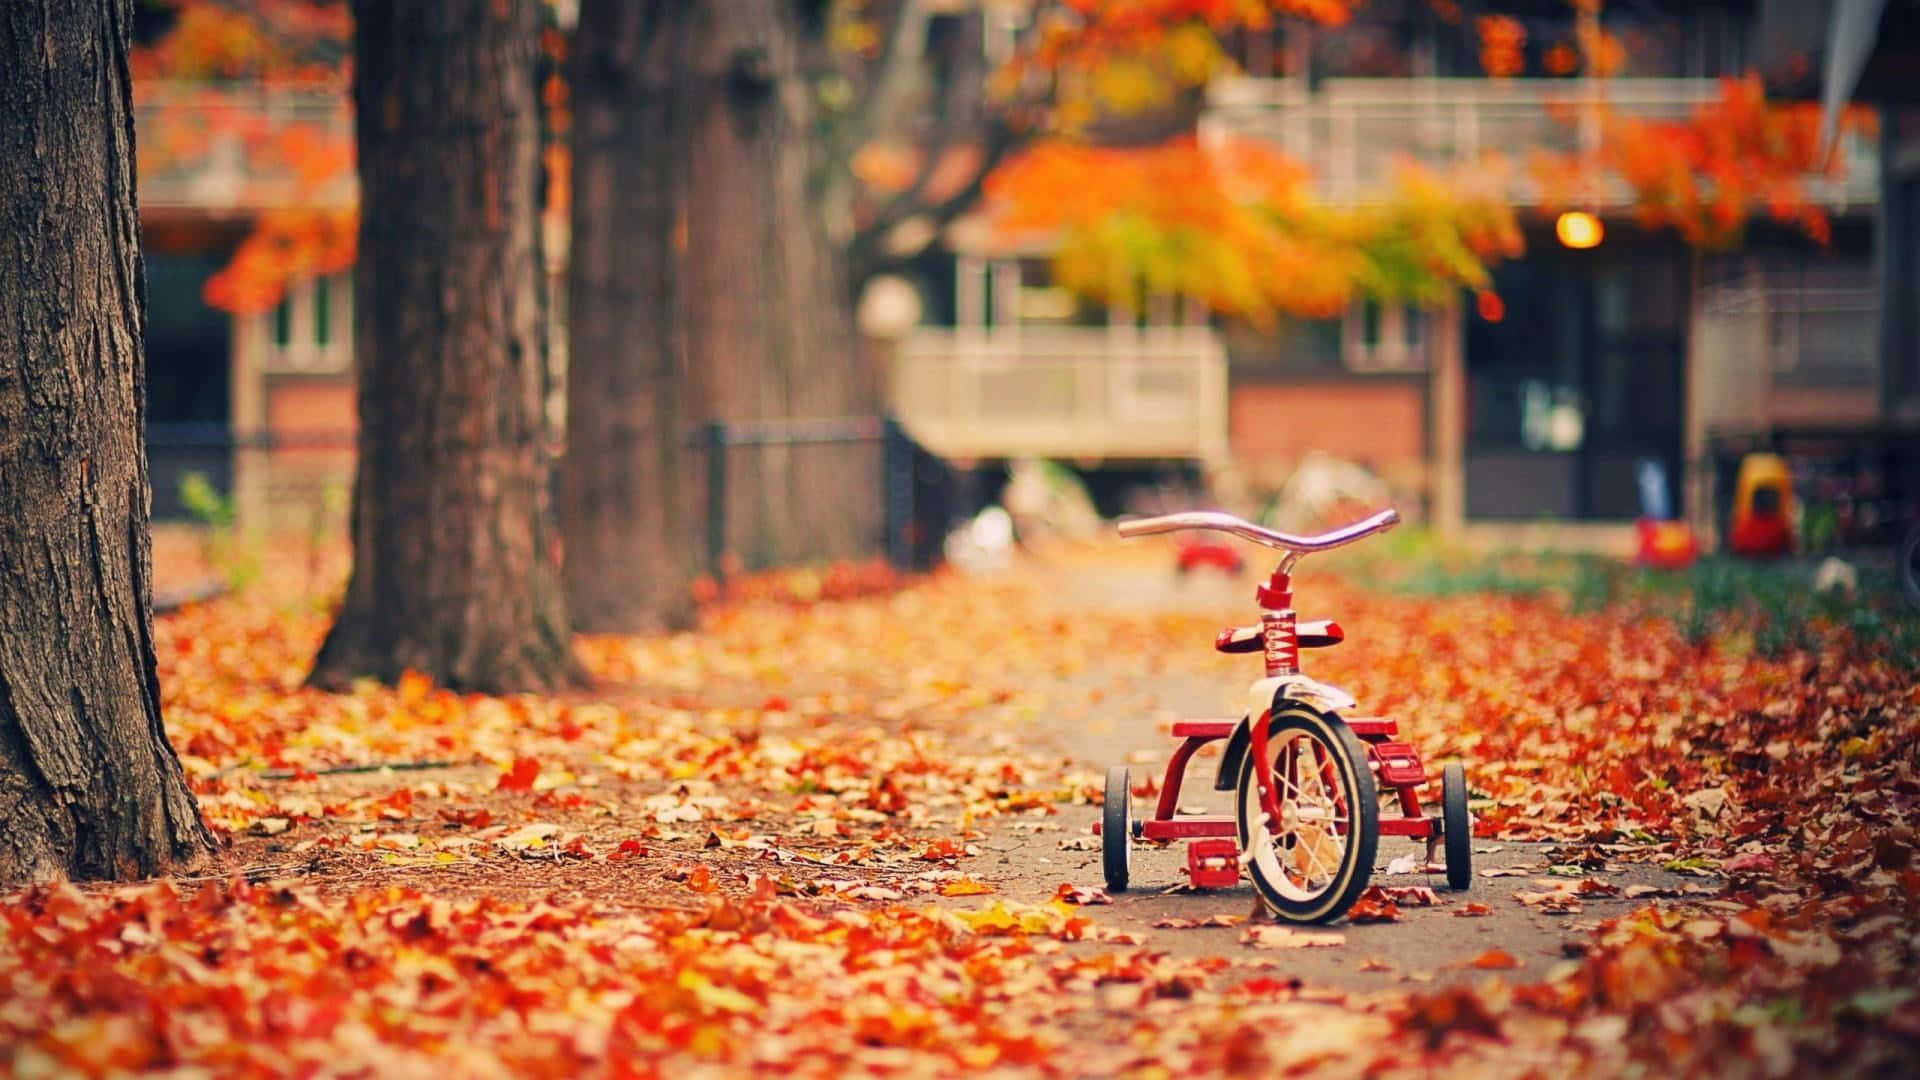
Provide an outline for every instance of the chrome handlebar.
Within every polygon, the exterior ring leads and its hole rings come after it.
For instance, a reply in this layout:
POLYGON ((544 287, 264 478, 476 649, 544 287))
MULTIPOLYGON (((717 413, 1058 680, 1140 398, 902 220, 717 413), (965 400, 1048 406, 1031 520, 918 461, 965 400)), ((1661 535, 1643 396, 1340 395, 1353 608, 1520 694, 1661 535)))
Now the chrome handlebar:
POLYGON ((1220 511, 1191 511, 1119 522, 1118 531, 1122 537, 1134 537, 1190 529, 1221 531, 1264 546, 1289 552, 1295 556, 1333 549, 1388 529, 1401 521, 1397 511, 1389 508, 1360 521, 1315 536, 1298 536, 1271 530, 1220 511))

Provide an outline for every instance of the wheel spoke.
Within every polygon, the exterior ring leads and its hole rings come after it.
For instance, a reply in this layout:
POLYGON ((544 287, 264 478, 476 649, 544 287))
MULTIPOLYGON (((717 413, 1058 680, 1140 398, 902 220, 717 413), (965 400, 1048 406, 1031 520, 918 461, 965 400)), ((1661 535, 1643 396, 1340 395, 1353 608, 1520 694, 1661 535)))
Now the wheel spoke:
POLYGON ((1343 746, 1305 724, 1291 723, 1273 733, 1264 767, 1242 780, 1241 808, 1251 872, 1262 888, 1295 903, 1310 903, 1336 886, 1349 871, 1359 842, 1355 792, 1343 785, 1352 772, 1343 746))
POLYGON ((1343 837, 1337 823, 1341 802, 1330 788, 1337 787, 1328 749, 1307 735, 1295 733, 1280 750, 1272 772, 1281 819, 1271 823, 1278 832, 1269 834, 1279 846, 1289 837, 1292 844, 1276 849, 1284 853, 1283 871, 1308 888, 1332 879, 1337 869, 1343 837), (1304 754, 1301 742, 1309 744, 1304 754), (1311 754, 1312 766, 1304 759, 1311 754))

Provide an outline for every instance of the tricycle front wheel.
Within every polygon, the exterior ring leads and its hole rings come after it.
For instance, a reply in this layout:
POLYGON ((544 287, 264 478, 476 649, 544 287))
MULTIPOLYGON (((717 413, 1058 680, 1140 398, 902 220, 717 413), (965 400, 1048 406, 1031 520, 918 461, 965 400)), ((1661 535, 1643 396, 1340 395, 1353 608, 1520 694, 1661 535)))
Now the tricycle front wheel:
POLYGON ((1342 916, 1364 890, 1371 876, 1378 838, 1377 794, 1363 745, 1339 717, 1298 707, 1286 709, 1269 719, 1267 760, 1261 761, 1251 745, 1241 761, 1236 796, 1237 833, 1250 876, 1264 903, 1280 918, 1299 923, 1324 923, 1342 916), (1278 802, 1278 820, 1271 818, 1262 804, 1258 772, 1267 769, 1278 802))
POLYGON ((1103 802, 1102 836, 1103 870, 1108 890, 1115 892, 1124 891, 1129 885, 1132 835, 1130 773, 1125 766, 1115 766, 1108 769, 1103 802))

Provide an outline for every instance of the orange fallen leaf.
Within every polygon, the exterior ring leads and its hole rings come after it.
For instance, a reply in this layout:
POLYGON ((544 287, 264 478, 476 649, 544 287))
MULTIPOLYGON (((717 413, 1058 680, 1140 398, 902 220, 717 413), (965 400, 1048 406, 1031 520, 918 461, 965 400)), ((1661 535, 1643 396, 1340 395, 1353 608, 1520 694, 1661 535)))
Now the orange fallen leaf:
POLYGON ((516 758, 511 768, 501 776, 496 786, 496 790, 530 792, 540 773, 541 765, 537 758, 521 756, 516 758))
POLYGON ((1472 961, 1471 966, 1480 969, 1507 969, 1518 968, 1520 964, 1516 958, 1503 949, 1495 948, 1483 952, 1472 961))

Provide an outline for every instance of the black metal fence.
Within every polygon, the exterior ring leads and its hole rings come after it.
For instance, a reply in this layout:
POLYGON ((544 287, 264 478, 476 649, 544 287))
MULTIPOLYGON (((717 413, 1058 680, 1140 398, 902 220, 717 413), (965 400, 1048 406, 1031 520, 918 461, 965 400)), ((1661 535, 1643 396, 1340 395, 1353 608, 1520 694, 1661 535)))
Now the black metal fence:
POLYGON ((738 469, 755 465, 759 452, 774 449, 821 453, 836 448, 878 447, 880 507, 877 548, 896 569, 923 571, 938 563, 943 542, 956 513, 958 485, 953 468, 918 444, 893 417, 877 416, 793 420, 710 422, 692 440, 705 454, 705 535, 709 573, 723 577, 732 545, 738 469))
MULTIPOLYGON (((705 453, 705 533, 709 569, 718 575, 726 561, 742 471, 757 466, 760 453, 773 449, 822 454, 837 448, 877 448, 881 502, 875 543, 869 544, 898 569, 923 571, 938 563, 944 539, 965 498, 964 478, 943 460, 919 445, 893 417, 880 416, 820 419, 708 423, 697 432, 693 443, 705 453)), ((351 450, 354 444, 350 431, 291 434, 264 432, 243 435, 222 424, 150 424, 147 443, 155 520, 180 520, 193 516, 181 497, 182 482, 189 474, 202 474, 214 489, 225 494, 233 491, 236 455, 241 452, 298 449, 351 450)), ((871 517, 871 507, 849 507, 849 513, 871 517)))
POLYGON ((235 439, 231 430, 224 424, 157 424, 148 426, 147 447, 152 498, 151 516, 156 520, 181 520, 192 516, 181 495, 183 482, 190 474, 200 474, 219 492, 230 492, 233 486, 235 439))

